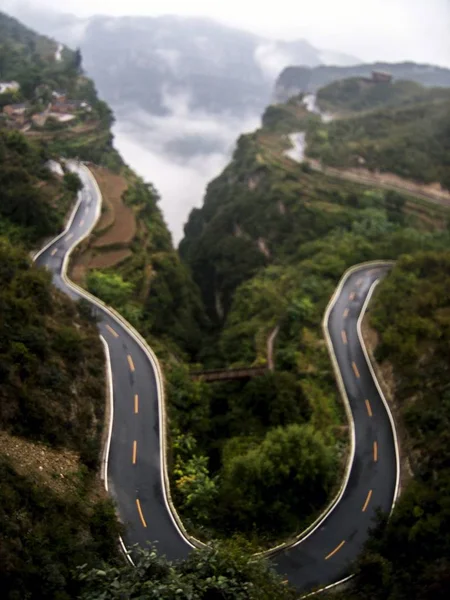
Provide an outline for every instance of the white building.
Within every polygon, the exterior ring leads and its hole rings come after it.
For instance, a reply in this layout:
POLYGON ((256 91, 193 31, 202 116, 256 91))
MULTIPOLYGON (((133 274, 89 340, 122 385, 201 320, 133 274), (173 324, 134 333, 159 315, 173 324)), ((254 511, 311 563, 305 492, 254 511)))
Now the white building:
POLYGON ((11 82, 0 82, 0 94, 2 94, 6 92, 17 92, 20 88, 20 86, 18 82, 14 81, 9 81, 11 82))

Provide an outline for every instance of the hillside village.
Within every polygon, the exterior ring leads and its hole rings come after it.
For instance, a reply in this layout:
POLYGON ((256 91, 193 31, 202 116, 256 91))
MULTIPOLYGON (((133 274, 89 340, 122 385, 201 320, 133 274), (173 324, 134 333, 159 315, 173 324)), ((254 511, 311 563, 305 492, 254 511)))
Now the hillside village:
POLYGON ((65 90, 52 90, 48 84, 40 84, 34 91, 34 96, 33 100, 15 101, 21 99, 21 91, 20 84, 14 80, 9 82, 0 82, 0 105, 2 109, 0 116, 0 124, 10 129, 17 129, 24 132, 34 129, 39 130, 46 129, 51 130, 86 121, 92 116, 92 107, 87 101, 71 99, 65 90))

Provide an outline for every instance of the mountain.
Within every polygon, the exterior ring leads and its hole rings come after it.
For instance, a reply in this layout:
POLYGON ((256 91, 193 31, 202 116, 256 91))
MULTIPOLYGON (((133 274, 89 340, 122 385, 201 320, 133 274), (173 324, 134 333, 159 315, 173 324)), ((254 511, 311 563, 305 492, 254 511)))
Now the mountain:
MULTIPOLYGON (((106 104, 98 100, 93 82, 82 73, 80 54, 64 49, 60 56, 57 42, 33 32, 12 18, 0 12, 0 81, 16 83, 0 95, 0 477, 0 584, 4 598, 44 598, 66 600, 79 596, 82 586, 78 566, 94 567, 107 560, 112 565, 121 564, 117 539, 122 530, 112 500, 106 496, 99 472, 104 442, 106 384, 104 351, 89 306, 74 303, 53 287, 50 273, 33 265, 29 253, 60 232, 76 200, 80 182, 61 159, 61 155, 97 162, 99 183, 103 188, 105 205, 101 225, 108 221, 109 245, 94 231, 95 238, 103 242, 100 249, 90 248, 90 258, 97 260, 96 281, 101 281, 103 293, 110 301, 111 285, 117 297, 124 298, 123 287, 134 292, 132 309, 127 316, 137 321, 145 304, 157 303, 168 312, 161 322, 149 321, 146 334, 167 338, 159 345, 181 355, 184 317, 189 327, 196 323, 195 315, 189 314, 190 296, 199 304, 198 293, 173 248, 170 236, 157 204, 157 193, 127 168, 111 144, 112 113, 106 104), (121 238, 113 240, 115 255, 111 260, 111 239, 117 214, 128 221, 120 222, 121 238), (122 270, 125 257, 127 275, 134 283, 120 287, 122 270), (131 222, 132 234, 124 241, 124 227, 131 222), (119 178, 122 186, 115 198, 111 191, 119 178), (152 280, 152 298, 147 298, 150 275, 152 280), (146 290, 135 290, 144 277, 146 290), (175 293, 184 296, 175 298, 172 307, 170 299, 175 293), (174 339, 165 327, 173 327, 174 339), (62 113, 71 119, 57 120, 62 113), (71 113, 52 112, 63 108, 71 113)), ((189 344, 195 343, 195 330, 191 330, 189 344)), ((84 260, 84 271, 89 273, 90 263, 84 260)))
POLYGON ((326 124, 310 124, 306 137, 309 157, 320 160, 323 165, 347 169, 363 167, 370 172, 392 173, 425 184, 450 188, 449 154, 450 150, 450 88, 425 88, 411 82, 402 82, 388 84, 368 83, 354 78, 335 83, 318 91, 317 97, 319 106, 338 108, 340 113, 347 111, 346 118, 337 118, 326 124))
MULTIPOLYGON (((376 95, 358 84, 350 96, 335 85, 316 94, 325 98, 345 115, 326 124, 319 115, 308 111, 302 97, 267 109, 259 130, 239 138, 231 163, 209 184, 202 208, 192 210, 179 251, 191 269, 215 329, 215 341, 202 353, 205 361, 223 360, 228 365, 261 365, 267 361, 267 339, 277 330, 274 377, 287 377, 282 389, 290 393, 289 379, 298 385, 296 396, 305 412, 295 417, 292 404, 285 417, 313 423, 335 451, 345 443, 336 402, 329 361, 324 352, 320 326, 326 304, 341 274, 353 264, 374 259, 399 259, 398 265, 378 289, 371 321, 381 340, 376 354, 393 395, 392 401, 402 449, 409 459, 401 497, 388 524, 383 517, 356 568, 356 585, 338 595, 341 599, 431 597, 447 590, 448 578, 448 439, 445 430, 448 419, 448 321, 449 193, 429 199, 414 195, 429 191, 427 186, 412 187, 415 181, 432 181, 448 187, 448 90, 381 83, 376 95), (307 158, 320 143, 322 161, 331 161, 336 151, 345 157, 361 153, 370 169, 344 164, 329 171, 307 158), (385 169, 403 175, 396 179, 382 178, 385 169), (298 148, 299 131, 305 133, 306 147, 298 148)), ((200 406, 191 413, 188 429, 209 458, 210 474, 217 490, 209 524, 229 533, 244 514, 252 515, 254 531, 266 536, 275 519, 278 527, 289 529, 289 508, 274 512, 269 495, 256 511, 247 499, 267 493, 269 476, 262 466, 259 491, 257 477, 249 486, 232 477, 233 471, 257 455, 262 457, 270 434, 262 434, 263 415, 275 416, 283 401, 270 391, 275 381, 259 388, 225 384, 209 398, 212 431, 200 428, 200 406), (236 494, 226 496, 232 479, 236 494), (243 503, 235 507, 236 497, 243 503)), ((196 501, 180 500, 182 514, 195 519, 196 501)), ((341 83, 344 90, 355 87, 353 79, 341 83)), ((205 505, 197 504, 205 520, 205 505)))
POLYGON ((316 95, 317 105, 322 111, 341 116, 364 112, 376 109, 399 107, 404 108, 408 105, 420 103, 432 103, 450 98, 450 90, 446 87, 426 87, 416 82, 405 80, 396 80, 388 82, 377 82, 371 78, 359 77, 353 77, 348 79, 338 80, 318 90, 316 95))
MULTIPOLYGON (((85 20, 69 15, 34 10, 29 6, 12 3, 8 9, 30 26, 71 46, 81 48, 87 73, 94 79, 101 95, 112 105, 115 111, 121 111, 125 105, 138 106, 152 114, 165 115, 172 112, 171 97, 185 96, 191 109, 214 114, 223 113, 242 115, 262 110, 269 100, 273 81, 284 66, 294 63, 317 66, 330 54, 314 47, 305 40, 288 42, 271 40, 206 19, 170 16, 156 17, 118 17, 96 16, 85 20)), ((331 55, 338 64, 358 63, 358 58, 336 53, 331 55)))
POLYGON ((306 65, 298 66, 289 66, 280 73, 275 83, 274 98, 275 102, 283 102, 300 93, 314 93, 320 88, 332 82, 353 77, 363 77, 370 78, 372 71, 386 72, 392 75, 395 80, 409 80, 425 86, 433 86, 450 87, 450 69, 427 64, 421 64, 410 62, 397 63, 375 62, 376 63, 361 64, 350 66, 319 66, 310 68, 306 65))
POLYGON ((228 162, 236 136, 257 127, 262 112, 270 100, 275 78, 284 67, 290 64, 318 65, 329 58, 338 64, 359 63, 357 58, 335 53, 323 52, 304 40, 287 42, 268 39, 206 19, 172 17, 119 17, 98 16, 86 19, 32 7, 13 0, 4 0, 5 9, 33 28, 62 42, 71 48, 81 47, 85 71, 95 80, 100 95, 112 106, 117 120, 114 129, 116 147, 140 175, 153 181, 162 196, 161 205, 176 245, 181 240, 184 224, 192 207, 199 205, 207 183, 228 162))

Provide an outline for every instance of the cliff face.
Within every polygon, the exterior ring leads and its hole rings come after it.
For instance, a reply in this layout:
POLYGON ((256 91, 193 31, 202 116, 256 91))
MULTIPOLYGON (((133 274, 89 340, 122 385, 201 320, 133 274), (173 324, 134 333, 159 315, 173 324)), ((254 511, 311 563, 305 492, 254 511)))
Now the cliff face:
POLYGON ((327 66, 323 65, 311 68, 306 66, 291 66, 284 69, 279 76, 275 85, 274 96, 275 102, 283 102, 296 95, 307 92, 315 92, 320 88, 333 82, 351 77, 370 77, 373 71, 381 71, 390 73, 394 79, 405 79, 419 83, 425 86, 450 87, 450 69, 424 64, 419 64, 411 62, 397 63, 389 63, 377 62, 350 66, 327 66))

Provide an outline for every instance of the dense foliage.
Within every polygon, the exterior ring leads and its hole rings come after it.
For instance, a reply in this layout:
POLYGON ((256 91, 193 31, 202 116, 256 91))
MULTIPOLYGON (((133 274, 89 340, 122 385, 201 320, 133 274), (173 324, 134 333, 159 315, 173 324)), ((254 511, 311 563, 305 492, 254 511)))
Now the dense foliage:
POLYGON ((102 430, 104 407, 103 353, 95 327, 86 323, 78 313, 75 305, 52 290, 50 274, 31 266, 22 250, 15 249, 3 238, 0 244, 0 296, 2 319, 0 323, 0 369, 2 384, 0 391, 0 427, 15 434, 46 442, 52 445, 62 445, 78 450, 89 464, 95 463, 99 453, 100 434, 102 430))
POLYGON ((0 12, 0 81, 17 81, 21 88, 13 93, 9 92, 0 95, 0 107, 17 102, 26 102, 27 113, 32 114, 43 111, 51 100, 53 91, 63 92, 68 100, 89 103, 89 112, 76 111, 70 128, 49 118, 44 132, 30 132, 34 136, 42 140, 49 152, 55 155, 88 160, 109 166, 112 170, 119 170, 123 164, 121 157, 113 147, 113 138, 110 129, 114 119, 111 111, 107 104, 99 99, 93 82, 82 74, 80 50, 74 52, 64 46, 60 60, 55 59, 58 45, 55 41, 31 31, 16 20, 0 12))
POLYGON ((87 278, 87 285, 90 291, 117 309, 146 337, 154 344, 156 339, 178 355, 195 356, 201 345, 201 327, 207 325, 198 291, 186 267, 180 260, 173 248, 171 238, 158 205, 159 196, 151 184, 146 184, 133 174, 128 173, 129 185, 123 197, 124 202, 133 209, 138 225, 135 236, 130 245, 131 255, 127 260, 114 268, 90 271, 87 278))
POLYGON ((0 12, 0 81, 16 81, 21 85, 16 100, 32 99, 39 85, 48 85, 56 89, 65 89, 72 86, 78 71, 75 53, 67 49, 64 50, 64 60, 60 62, 55 60, 55 54, 58 46, 56 42, 27 28, 15 19, 5 14, 0 12))
POLYGON ((17 472, 6 456, 0 455, 0 477, 2 483, 0 489, 0 579, 3 597, 9 600, 38 600, 42 598, 61 600, 70 600, 77 596, 82 587, 77 576, 77 569, 81 564, 98 565, 100 560, 110 560, 113 564, 118 561, 117 557, 116 538, 120 531, 116 518, 113 504, 110 500, 95 498, 92 488, 92 477, 81 471, 77 474, 77 487, 64 495, 54 492, 51 487, 17 472))
POLYGON ((424 90, 423 98, 432 97, 428 101, 412 103, 375 110, 357 116, 335 120, 328 124, 319 124, 310 130, 307 137, 308 147, 308 156, 319 159, 328 165, 339 167, 360 167, 394 173, 401 176, 426 183, 439 182, 445 187, 450 188, 449 162, 450 150, 450 98, 447 90, 443 91, 424 90), (437 98, 444 95, 444 99, 437 98))
POLYGON ((345 599, 396 600, 415 598, 422 600, 447 598, 450 591, 450 502, 450 441, 448 433, 450 425, 450 385, 449 381, 450 325, 450 253, 446 251, 403 256, 377 290, 370 320, 381 336, 376 356, 380 362, 392 365, 395 379, 395 401, 398 406, 401 420, 406 425, 406 437, 402 452, 408 457, 414 476, 403 492, 391 519, 377 528, 358 565, 358 578, 353 592, 344 594, 345 599))
POLYGON ((450 87, 450 69, 433 65, 410 62, 395 63, 377 62, 375 63, 357 64, 350 66, 343 66, 321 65, 311 68, 304 66, 298 66, 286 67, 279 76, 276 83, 276 95, 279 101, 286 101, 292 96, 309 91, 316 91, 336 81, 358 78, 371 78, 372 72, 377 71, 390 73, 396 81, 410 81, 426 86, 450 87))
POLYGON ((100 570, 82 571, 81 576, 86 583, 86 589, 81 596, 80 600, 96 600, 100 598, 107 600, 152 598, 170 600, 293 600, 296 596, 295 592, 271 569, 265 561, 252 558, 235 543, 227 544, 192 552, 188 559, 178 564, 169 563, 164 557, 160 557, 154 549, 140 551, 135 570, 128 565, 117 568, 106 567, 100 570))
MULTIPOLYGON (((0 429, 29 440, 44 442, 47 446, 74 449, 82 459, 75 476, 78 484, 66 494, 54 492, 49 485, 33 477, 16 472, 15 467, 5 454, 0 453, 0 577, 2 592, 6 598, 57 598, 61 600, 72 598, 79 587, 74 571, 77 565, 84 562, 94 565, 100 558, 113 560, 116 553, 115 543, 118 527, 111 502, 94 496, 94 470, 98 463, 105 402, 103 353, 95 327, 81 316, 75 305, 52 289, 50 274, 32 266, 24 251, 12 247, 4 238, 0 239, 0 429)), ((24 455, 21 459, 26 465, 28 458, 24 455)))
POLYGON ((381 191, 327 178, 285 158, 282 152, 287 148, 286 133, 319 127, 319 118, 309 115, 297 101, 267 109, 261 130, 240 138, 231 164, 209 185, 203 208, 192 211, 180 250, 201 290, 208 314, 215 325, 215 335, 205 344, 199 357, 206 366, 264 365, 267 361, 267 339, 277 324, 280 330, 275 343, 275 373, 249 382, 206 385, 201 382, 190 382, 175 370, 169 371, 174 460, 174 496, 186 521, 200 526, 202 535, 242 531, 257 543, 274 541, 277 532, 291 535, 300 530, 326 502, 345 460, 346 436, 343 411, 336 395, 334 378, 320 327, 326 304, 344 270, 358 262, 375 259, 394 259, 405 252, 448 247, 447 213, 438 207, 429 207, 392 191, 381 191), (317 462, 318 488, 301 478, 307 471, 302 445, 298 443, 297 467, 282 474, 280 457, 287 439, 296 432, 307 438, 312 427, 321 440, 308 444, 317 462), (279 459, 273 462, 267 453, 268 447, 280 447, 279 459), (284 475, 282 496, 277 487, 284 475), (303 498, 300 507, 294 499, 303 498))
POLYGON ((366 78, 360 78, 356 77, 337 81, 317 91, 317 101, 321 109, 333 113, 348 113, 373 110, 380 108, 403 106, 420 102, 431 102, 450 98, 450 90, 445 88, 426 88, 412 81, 403 80, 392 82, 376 82, 366 78))
POLYGON ((11 240, 24 242, 29 245, 46 236, 57 233, 62 225, 64 215, 75 196, 73 187, 62 184, 50 171, 45 165, 48 155, 40 146, 29 141, 17 131, 7 132, 0 129, 0 234, 7 235, 11 240))

